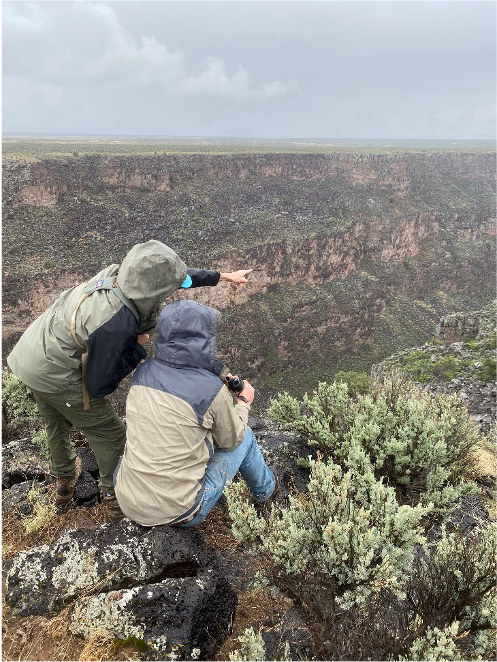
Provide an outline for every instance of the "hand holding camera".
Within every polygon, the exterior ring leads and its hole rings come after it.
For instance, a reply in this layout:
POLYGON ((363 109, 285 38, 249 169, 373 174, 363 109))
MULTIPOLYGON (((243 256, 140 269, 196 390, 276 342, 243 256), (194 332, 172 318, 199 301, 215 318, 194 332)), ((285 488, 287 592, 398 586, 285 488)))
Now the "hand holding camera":
POLYGON ((225 382, 229 390, 233 392, 238 399, 246 403, 250 406, 253 401, 255 393, 254 389, 248 381, 240 379, 237 375, 227 374, 225 382))

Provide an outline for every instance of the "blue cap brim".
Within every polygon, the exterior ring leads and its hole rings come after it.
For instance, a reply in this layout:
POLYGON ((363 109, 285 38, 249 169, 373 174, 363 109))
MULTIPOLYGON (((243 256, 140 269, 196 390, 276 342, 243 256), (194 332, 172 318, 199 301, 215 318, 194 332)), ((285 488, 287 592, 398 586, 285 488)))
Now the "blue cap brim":
POLYGON ((192 280, 190 276, 191 275, 187 275, 184 281, 181 285, 180 287, 183 288, 190 288, 192 285, 192 280))

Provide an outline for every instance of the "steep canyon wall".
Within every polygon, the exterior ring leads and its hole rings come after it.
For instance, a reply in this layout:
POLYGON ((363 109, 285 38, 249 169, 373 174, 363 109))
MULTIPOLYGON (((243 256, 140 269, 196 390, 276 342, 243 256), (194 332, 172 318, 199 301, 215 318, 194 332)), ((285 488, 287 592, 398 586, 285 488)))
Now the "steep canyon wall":
POLYGON ((495 296, 495 155, 488 153, 442 153, 414 152, 401 154, 338 154, 171 155, 106 157, 97 155, 20 163, 13 160, 4 164, 3 195, 3 334, 5 354, 23 330, 62 290, 87 278, 106 264, 120 261, 132 244, 155 237, 173 247, 190 266, 228 270, 253 266, 249 285, 241 289, 226 285, 174 295, 192 297, 222 311, 219 351, 228 365, 256 383, 263 401, 282 387, 298 394, 343 369, 369 370, 371 364, 400 349, 427 341, 441 315, 460 310, 476 310, 495 296))

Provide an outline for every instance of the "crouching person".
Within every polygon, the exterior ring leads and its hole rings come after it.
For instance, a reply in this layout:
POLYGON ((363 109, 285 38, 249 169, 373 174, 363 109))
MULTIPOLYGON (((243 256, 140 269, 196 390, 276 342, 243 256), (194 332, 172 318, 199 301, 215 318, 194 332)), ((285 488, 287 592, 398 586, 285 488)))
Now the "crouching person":
POLYGON ((247 425, 249 409, 254 397, 254 388, 247 381, 236 402, 220 378, 225 366, 216 357, 216 336, 219 316, 217 311, 194 301, 184 300, 166 305, 159 316, 155 357, 139 366, 132 379, 126 405, 127 440, 123 457, 115 476, 115 494, 125 516, 141 525, 148 526, 167 524, 189 527, 200 524, 221 496, 226 484, 239 470, 248 487, 256 507, 268 500, 275 490, 275 477, 265 463, 252 431, 247 425))

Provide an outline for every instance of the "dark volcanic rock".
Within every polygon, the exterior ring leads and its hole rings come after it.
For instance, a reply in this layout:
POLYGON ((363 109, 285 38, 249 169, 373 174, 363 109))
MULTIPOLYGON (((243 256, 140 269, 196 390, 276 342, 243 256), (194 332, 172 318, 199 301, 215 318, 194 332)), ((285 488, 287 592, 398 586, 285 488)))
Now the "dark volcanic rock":
POLYGON ((2 492, 2 510, 3 516, 13 513, 23 516, 29 516, 33 511, 33 504, 29 501, 28 496, 33 486, 33 481, 26 481, 14 485, 9 489, 7 489, 2 492))
POLYGON ((106 590, 114 590, 158 582, 167 577, 194 576, 214 558, 214 553, 204 548, 198 533, 167 527, 145 528, 126 520, 114 524, 103 526, 93 531, 71 531, 64 535, 52 546, 46 545, 18 553, 9 565, 6 581, 6 599, 16 615, 47 614, 57 613, 72 599, 83 593, 105 586, 106 590))
MULTIPOLYGON (((18 484, 28 485, 30 486, 16 491, 11 498, 4 499, 4 508, 7 508, 7 513, 11 508, 11 501, 19 505, 24 498, 24 502, 21 512, 28 515, 32 508, 26 500, 29 489, 33 481, 42 482, 54 479, 49 475, 49 462, 41 455, 39 447, 28 438, 14 440, 2 447, 2 487, 4 491, 18 484)), ((76 504, 88 506, 99 502, 99 491, 97 479, 99 473, 95 456, 90 448, 82 447, 78 449, 78 453, 82 460, 83 470, 76 485, 73 499, 76 504)))
POLYGON ((98 481, 94 478, 90 472, 83 470, 74 489, 73 501, 80 506, 89 506, 98 503, 100 500, 98 481))
POLYGON ((8 488, 17 483, 33 480, 45 480, 45 475, 49 470, 48 461, 42 456, 38 447, 32 442, 30 438, 18 439, 2 446, 2 485, 3 489, 8 488))
POLYGON ((100 630, 113 637, 123 640, 131 636, 142 641, 148 646, 152 656, 147 655, 147 659, 211 659, 215 649, 229 633, 237 599, 227 580, 208 569, 194 577, 170 578, 158 583, 126 590, 114 591, 79 600, 74 609, 71 628, 72 632, 88 637, 97 624, 100 630))

